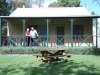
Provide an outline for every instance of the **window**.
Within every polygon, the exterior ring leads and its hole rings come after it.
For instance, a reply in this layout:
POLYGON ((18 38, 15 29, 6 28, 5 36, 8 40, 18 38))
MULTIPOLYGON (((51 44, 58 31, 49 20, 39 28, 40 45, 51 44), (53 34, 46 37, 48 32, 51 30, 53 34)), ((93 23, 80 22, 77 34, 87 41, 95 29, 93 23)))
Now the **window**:
POLYGON ((77 40, 79 35, 82 39, 83 37, 84 26, 82 25, 74 25, 73 28, 73 32, 74 38, 73 36, 74 40, 76 38, 77 40))
POLYGON ((45 25, 40 25, 38 31, 39 31, 39 35, 40 35, 42 40, 46 40, 47 38, 47 26, 45 25))
POLYGON ((47 35, 47 26, 45 25, 41 25, 37 27, 40 28, 38 30, 40 35, 47 35))

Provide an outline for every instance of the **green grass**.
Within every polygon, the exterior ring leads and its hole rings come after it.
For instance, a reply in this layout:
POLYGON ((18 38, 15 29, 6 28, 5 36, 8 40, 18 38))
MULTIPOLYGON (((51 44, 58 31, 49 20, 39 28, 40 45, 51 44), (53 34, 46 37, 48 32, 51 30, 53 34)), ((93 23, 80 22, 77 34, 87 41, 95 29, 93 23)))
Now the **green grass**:
POLYGON ((0 56, 0 75, 100 75, 100 56, 88 55, 73 55, 69 60, 69 62, 64 62, 54 63, 48 64, 44 64, 39 60, 41 59, 31 56, 0 56))

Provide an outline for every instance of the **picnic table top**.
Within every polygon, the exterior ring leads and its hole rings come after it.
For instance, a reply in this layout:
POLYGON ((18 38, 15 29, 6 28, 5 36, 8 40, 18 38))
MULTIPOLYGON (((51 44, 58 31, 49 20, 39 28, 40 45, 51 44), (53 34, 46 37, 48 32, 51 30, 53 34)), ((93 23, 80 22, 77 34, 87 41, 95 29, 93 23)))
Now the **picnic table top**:
MULTIPOLYGON (((71 54, 66 54, 64 55, 55 55, 45 56, 48 57, 61 57, 70 55, 71 54)), ((43 56, 39 54, 35 54, 32 56, 36 56, 43 57, 43 56)))

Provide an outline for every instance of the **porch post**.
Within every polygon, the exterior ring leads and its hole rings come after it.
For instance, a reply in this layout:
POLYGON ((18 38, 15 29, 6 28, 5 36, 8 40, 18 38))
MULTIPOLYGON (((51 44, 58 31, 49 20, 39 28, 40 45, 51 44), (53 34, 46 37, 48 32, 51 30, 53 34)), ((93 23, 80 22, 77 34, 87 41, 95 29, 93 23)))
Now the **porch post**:
POLYGON ((47 39, 46 44, 47 42, 47 46, 48 48, 49 38, 49 25, 50 19, 46 19, 45 22, 46 20, 47 28, 47 39))
POLYGON ((72 18, 70 19, 71 25, 71 47, 73 47, 73 25, 74 19, 72 18))
POLYGON ((98 48, 98 19, 96 17, 96 48, 98 48))
POLYGON ((1 23, 1 17, 0 19, 0 46, 1 48, 1 43, 2 33, 2 29, 1 26, 2 28, 1 23))
POLYGON ((46 20, 47 24, 47 46, 48 48, 49 36, 49 19, 46 20))
POLYGON ((23 46, 25 46, 25 27, 26 23, 25 25, 26 20, 25 19, 21 20, 23 21, 23 46))

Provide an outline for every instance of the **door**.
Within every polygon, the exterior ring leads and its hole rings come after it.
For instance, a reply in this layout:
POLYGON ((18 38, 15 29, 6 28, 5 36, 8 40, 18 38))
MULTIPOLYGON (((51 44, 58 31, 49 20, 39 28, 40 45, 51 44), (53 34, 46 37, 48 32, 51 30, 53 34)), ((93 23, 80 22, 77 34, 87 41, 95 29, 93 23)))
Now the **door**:
POLYGON ((57 45, 63 45, 64 43, 64 27, 57 27, 57 45))

